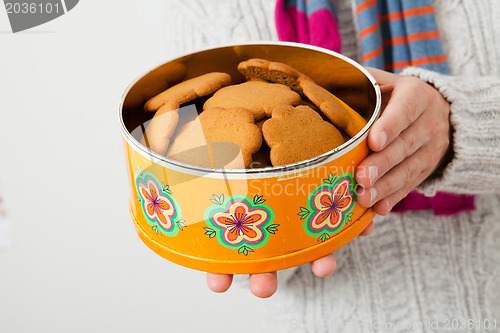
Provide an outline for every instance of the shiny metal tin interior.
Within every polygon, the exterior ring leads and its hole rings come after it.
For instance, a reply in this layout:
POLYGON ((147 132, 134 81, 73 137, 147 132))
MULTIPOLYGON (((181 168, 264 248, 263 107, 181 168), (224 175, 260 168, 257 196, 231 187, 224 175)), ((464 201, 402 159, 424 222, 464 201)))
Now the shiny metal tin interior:
POLYGON ((297 172, 326 163, 346 153, 364 139, 373 123, 379 116, 381 105, 381 93, 378 84, 368 71, 354 61, 338 53, 314 46, 285 42, 258 42, 243 44, 222 46, 188 54, 164 63, 141 76, 127 88, 123 96, 119 111, 121 129, 126 141, 145 157, 165 167, 191 174, 220 178, 263 178, 297 172), (231 75, 233 84, 242 83, 245 79, 237 70, 238 63, 251 58, 260 58, 288 64, 305 74, 336 95, 364 117, 368 122, 362 131, 342 145, 326 153, 304 161, 283 166, 257 169, 214 169, 191 165, 172 160, 153 152, 139 142, 140 138, 132 136, 132 129, 151 118, 154 114, 143 111, 142 106, 147 100, 170 86, 182 81, 213 71, 225 72, 231 75))

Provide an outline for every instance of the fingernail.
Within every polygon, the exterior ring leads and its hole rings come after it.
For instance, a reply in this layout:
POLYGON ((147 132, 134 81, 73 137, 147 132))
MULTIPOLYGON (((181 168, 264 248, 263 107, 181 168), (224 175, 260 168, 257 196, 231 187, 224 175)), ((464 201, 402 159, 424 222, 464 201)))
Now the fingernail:
POLYGON ((380 134, 380 142, 381 148, 382 150, 385 146, 387 142, 387 133, 385 131, 381 131, 380 134))
POLYGON ((370 201, 371 205, 373 205, 375 201, 377 194, 377 190, 374 188, 372 187, 368 190, 370 190, 370 201))
POLYGON ((370 166, 368 167, 368 171, 370 182, 370 186, 373 185, 374 182, 378 176, 378 168, 375 166, 370 166))

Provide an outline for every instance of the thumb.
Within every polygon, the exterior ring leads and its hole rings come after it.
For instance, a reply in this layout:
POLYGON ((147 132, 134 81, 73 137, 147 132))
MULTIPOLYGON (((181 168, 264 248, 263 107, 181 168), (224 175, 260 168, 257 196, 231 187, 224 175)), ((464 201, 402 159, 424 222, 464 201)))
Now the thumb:
POLYGON ((365 67, 366 70, 374 77, 378 84, 382 86, 385 85, 392 84, 397 81, 400 77, 400 75, 394 74, 386 71, 371 67, 365 67))

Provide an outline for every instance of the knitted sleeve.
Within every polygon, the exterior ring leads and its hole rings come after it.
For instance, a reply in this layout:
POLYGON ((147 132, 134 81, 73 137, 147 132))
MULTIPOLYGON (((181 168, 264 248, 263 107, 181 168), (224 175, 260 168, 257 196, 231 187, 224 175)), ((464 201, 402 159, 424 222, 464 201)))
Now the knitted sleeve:
POLYGON ((432 176, 421 184, 417 189, 427 195, 432 195, 437 191, 441 191, 457 193, 471 193, 500 192, 500 77, 467 77, 447 76, 418 68, 408 68, 402 74, 415 76, 434 86, 451 105, 450 122, 453 132, 452 142, 453 158, 444 168, 438 176, 432 176))
POLYGON ((274 1, 270 0, 207 0, 169 0, 169 10, 166 15, 167 23, 167 40, 162 41, 171 46, 169 53, 173 55, 183 54, 211 47, 245 42, 267 40, 277 40, 277 35, 274 23, 274 1))

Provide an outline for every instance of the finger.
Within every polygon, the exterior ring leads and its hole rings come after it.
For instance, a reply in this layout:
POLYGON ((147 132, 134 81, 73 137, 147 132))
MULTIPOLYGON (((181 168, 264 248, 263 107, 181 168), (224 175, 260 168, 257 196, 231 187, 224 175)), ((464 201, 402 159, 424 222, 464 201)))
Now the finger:
POLYGON ((419 166, 411 163, 415 163, 416 158, 412 156, 403 162, 395 167, 385 175, 378 180, 375 184, 366 191, 357 196, 357 199, 360 204, 365 207, 370 207, 382 199, 398 191, 403 188, 407 188, 410 189, 414 187, 417 177, 420 173, 419 166))
POLYGON ((311 263, 311 268, 314 274, 318 276, 319 277, 325 277, 331 275, 334 271, 336 266, 336 262, 335 258, 333 254, 329 254, 325 256, 312 262, 311 263))
POLYGON ((381 86, 381 105, 380 107, 382 112, 384 111, 387 106, 389 102, 392 95, 393 89, 394 89, 394 85, 390 84, 392 85, 389 85, 381 86))
POLYGON ((207 273, 206 279, 208 288, 214 292, 218 293, 222 293, 226 291, 230 288, 233 279, 233 275, 227 274, 226 274, 207 273))
POLYGON ((387 198, 383 198, 383 199, 376 203, 372 208, 375 213, 379 215, 384 216, 388 214, 391 210, 392 208, 389 204, 389 202, 387 198))
POLYGON ((277 282, 277 272, 268 272, 270 273, 251 274, 249 278, 251 292, 256 296, 262 298, 267 298, 273 295, 277 290, 278 285, 277 282))
POLYGON ((373 232, 374 228, 374 223, 372 220, 369 225, 360 233, 360 236, 367 236, 371 234, 373 232))
POLYGON ((371 198, 372 196, 371 191, 374 189, 371 187, 367 187, 367 188, 360 186, 356 189, 356 201, 362 206, 366 208, 372 207, 371 206, 371 198))
POLYGON ((394 89, 387 106, 381 116, 373 125, 368 137, 368 143, 370 148, 374 151, 380 151, 389 144, 402 132, 407 128, 418 118, 428 105, 428 100, 426 97, 425 92, 422 88, 420 79, 407 77, 401 79, 394 89))
POLYGON ((382 176, 405 159, 413 154, 422 146, 429 142, 432 138, 428 134, 427 117, 423 116, 418 118, 411 126, 404 131, 392 142, 384 149, 379 152, 373 153, 361 162, 357 169, 356 176, 356 180, 358 184, 366 188, 371 187, 382 176))
POLYGON ((432 147, 424 146, 415 153, 399 164, 376 182, 373 187, 369 188, 366 193, 362 193, 356 198, 361 205, 369 207, 374 205, 385 198, 387 198, 396 192, 400 192, 399 200, 393 201, 397 197, 392 197, 392 201, 384 202, 376 206, 380 209, 375 212, 380 215, 386 215, 390 209, 416 186, 422 182, 433 170, 432 164, 425 163, 425 159, 432 159, 433 152, 431 152, 432 147), (425 168, 421 166, 426 165, 425 168))
POLYGON ((402 77, 401 76, 396 74, 375 68, 371 67, 365 67, 368 71, 375 79, 377 82, 381 87, 390 84, 392 84, 402 77))
POLYGON ((376 203, 373 207, 374 212, 379 215, 385 216, 386 215, 391 211, 394 206, 408 195, 411 190, 406 189, 408 188, 404 188, 400 190, 383 199, 376 203))
MULTIPOLYGON (((409 187, 404 187, 388 196, 377 202, 373 207, 374 212, 380 215, 385 216, 391 211, 394 206, 407 196, 415 187, 407 186, 409 187)), ((428 172, 422 171, 415 181, 415 186, 421 183, 428 176, 428 172)))

